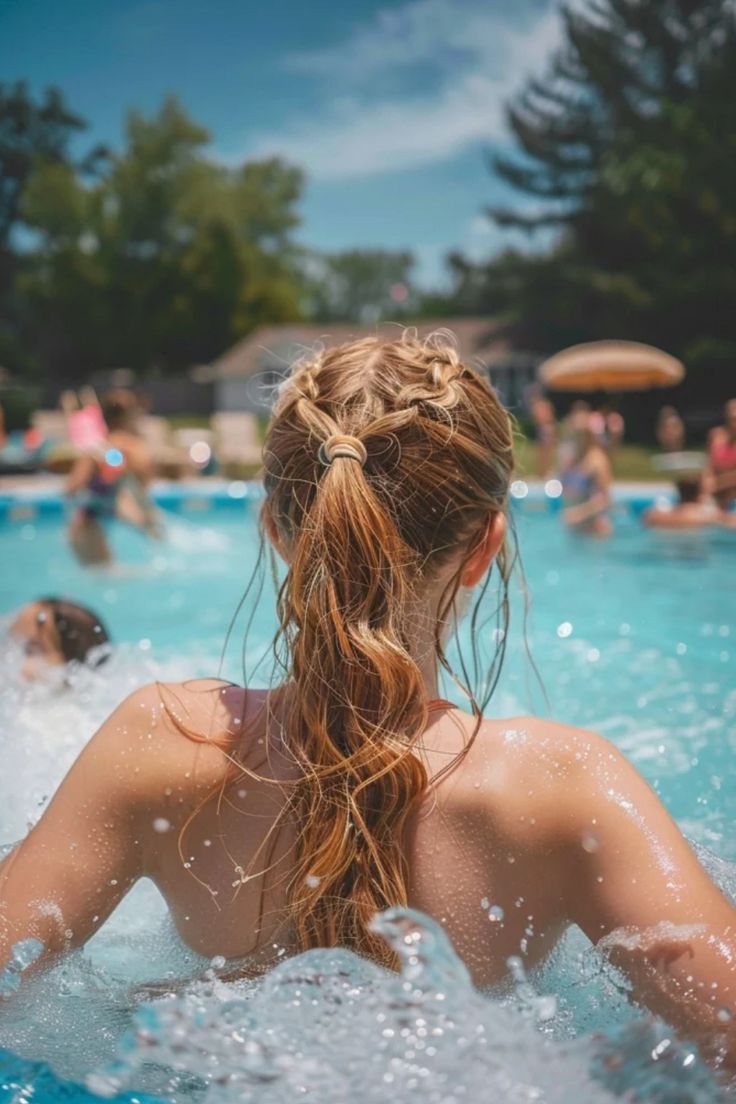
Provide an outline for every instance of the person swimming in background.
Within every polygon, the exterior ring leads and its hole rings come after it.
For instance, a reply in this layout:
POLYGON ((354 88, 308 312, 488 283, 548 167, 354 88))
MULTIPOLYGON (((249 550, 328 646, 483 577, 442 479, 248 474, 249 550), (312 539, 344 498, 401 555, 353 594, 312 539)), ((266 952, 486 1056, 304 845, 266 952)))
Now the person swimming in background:
POLYGON ((677 479, 675 486, 678 498, 674 505, 655 505, 646 510, 642 519, 645 525, 651 528, 675 530, 695 530, 712 527, 729 528, 736 528, 736 515, 722 510, 704 490, 702 474, 677 479))
POLYGON ((736 500, 736 399, 731 399, 724 406, 724 424, 712 430, 708 440, 708 455, 710 476, 714 497, 722 509, 728 509, 736 500))
POLYGON ((103 523, 114 518, 124 521, 153 537, 160 537, 160 525, 148 489, 153 476, 152 458, 147 445, 135 432, 139 409, 137 397, 131 392, 119 388, 104 396, 100 411, 100 424, 107 434, 97 441, 87 403, 77 415, 88 414, 83 426, 85 447, 69 474, 66 490, 76 504, 69 528, 70 544, 80 562, 89 565, 110 564, 112 556, 103 523))
POLYGON ((72 601, 56 597, 44 597, 24 605, 13 617, 8 628, 9 635, 23 646, 24 656, 21 672, 24 678, 34 681, 50 669, 74 662, 98 667, 108 657, 102 647, 110 643, 110 636, 102 620, 89 608, 72 601))
POLYGON ((571 428, 569 440, 571 448, 567 465, 560 473, 563 489, 563 520, 571 530, 599 537, 608 537, 612 531, 612 525, 608 515, 611 505, 611 488, 613 476, 610 458, 599 442, 591 425, 591 415, 579 411, 571 428))
POLYGON ((578 925, 629 978, 633 999, 661 1014, 716 1061, 736 1064, 736 1017, 720 1013, 736 1006, 736 911, 710 879, 656 795, 614 745, 593 733, 530 716, 498 720, 452 670, 449 648, 461 609, 497 586, 502 629, 486 686, 501 662, 508 626, 508 588, 514 558, 507 544, 507 510, 514 463, 511 421, 486 380, 461 360, 445 332, 420 341, 411 330, 398 340, 366 339, 314 352, 298 363, 281 386, 264 445, 265 493, 261 515, 263 539, 284 563, 273 664, 281 680, 267 690, 212 679, 144 687, 125 700, 93 737, 30 833, 0 865, 0 966, 19 940, 34 938, 42 944, 35 967, 87 942, 138 879, 146 876, 159 886, 183 940, 205 958, 224 957, 223 977, 257 972, 310 947, 345 947, 392 968, 398 961, 372 925, 377 911, 409 905, 437 919, 481 987, 505 981, 510 955, 532 967, 547 957, 569 925, 578 925), (451 671, 467 710, 440 698, 439 673, 451 671))

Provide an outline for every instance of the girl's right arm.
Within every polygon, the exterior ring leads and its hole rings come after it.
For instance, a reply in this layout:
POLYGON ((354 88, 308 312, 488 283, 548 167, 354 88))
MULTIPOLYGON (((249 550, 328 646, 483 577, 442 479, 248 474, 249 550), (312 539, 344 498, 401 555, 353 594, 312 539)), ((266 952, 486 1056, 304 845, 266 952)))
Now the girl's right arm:
POLYGON ((31 937, 43 944, 42 959, 83 944, 95 932, 143 872, 139 819, 144 796, 140 789, 141 759, 138 746, 147 690, 132 695, 110 717, 83 750, 37 825, 0 865, 0 969, 10 960, 14 944, 31 937))

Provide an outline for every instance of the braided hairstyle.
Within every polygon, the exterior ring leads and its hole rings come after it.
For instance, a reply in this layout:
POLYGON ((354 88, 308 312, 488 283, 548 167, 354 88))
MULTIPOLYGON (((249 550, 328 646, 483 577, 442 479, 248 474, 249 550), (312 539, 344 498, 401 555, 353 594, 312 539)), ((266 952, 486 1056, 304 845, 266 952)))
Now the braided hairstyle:
MULTIPOLYGON (((447 667, 440 630, 453 610, 463 568, 492 514, 505 510, 513 460, 510 420, 485 378, 461 361, 450 335, 440 331, 422 342, 409 330, 397 341, 370 338, 314 353, 297 363, 280 390, 264 447, 265 483, 264 521, 289 565, 278 599, 280 634, 293 687, 282 723, 285 743, 301 769, 284 815, 297 827, 296 862, 287 892, 289 917, 299 949, 339 945, 391 964, 391 954, 369 924, 378 910, 408 902, 403 831, 429 781, 413 746, 428 722, 427 693, 411 644, 423 588, 459 549, 467 553, 443 596, 435 632, 436 658, 447 667)), ((505 591, 510 559, 504 546, 498 558, 505 591)), ((469 693, 477 717, 481 709, 469 693)))

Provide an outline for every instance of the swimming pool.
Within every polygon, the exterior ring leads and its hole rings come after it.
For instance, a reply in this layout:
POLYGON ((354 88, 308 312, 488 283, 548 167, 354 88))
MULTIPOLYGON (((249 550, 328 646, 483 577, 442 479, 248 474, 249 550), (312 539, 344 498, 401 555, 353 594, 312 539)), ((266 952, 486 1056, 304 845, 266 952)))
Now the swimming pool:
MULTIPOLYGON (((644 1099, 712 1100, 697 1063, 652 1066, 657 1030, 629 1011, 610 973, 573 933, 538 975, 488 999, 473 995, 458 964, 431 926, 418 932, 419 962, 407 963, 407 990, 343 955, 281 968, 253 994, 211 981, 139 1018, 120 1055, 117 1039, 131 1028, 130 984, 147 977, 187 973, 195 961, 179 947, 154 891, 143 885, 90 945, 0 1010, 0 1046, 31 1060, 48 1061, 59 1076, 109 1094, 121 1086, 142 1101, 141 1089, 172 1099, 286 1101, 298 1093, 337 1104, 359 1091, 363 1099, 403 1099, 458 1100, 610 1100, 622 1087, 644 1099), (618 1089, 592 1076, 608 1054, 616 1056, 618 1089), (590 1032, 604 1026, 605 1042, 594 1042, 590 1032), (446 997, 439 1020, 436 994, 446 997)), ((736 533, 674 535, 646 533, 636 521, 642 498, 620 503, 615 537, 606 543, 576 539, 561 529, 552 501, 532 494, 515 501, 514 511, 531 599, 525 630, 522 589, 515 587, 508 656, 491 708, 499 717, 548 709, 556 718, 598 730, 616 743, 655 786, 689 837, 718 856, 706 859, 722 883, 733 888, 736 847, 734 820, 736 533), (526 639, 541 676, 541 687, 526 656, 526 639)), ((118 646, 106 669, 79 676, 74 694, 18 685, 6 655, 0 710, 5 765, 0 782, 0 842, 15 840, 37 816, 82 743, 125 692, 151 677, 179 677, 216 671, 225 634, 257 555, 257 491, 237 483, 213 493, 189 490, 163 497, 169 520, 167 539, 157 546, 122 528, 113 534, 119 565, 110 572, 87 572, 72 563, 64 543, 59 501, 55 496, 0 501, 0 615, 40 593, 63 593, 88 603, 104 617, 118 646)), ((64 1090, 52 1075, 12 1057, 0 1060, 0 1101, 28 1100, 24 1087, 36 1082, 36 1100, 81 1099, 78 1089, 64 1090)), ((241 650, 243 619, 236 625, 222 667, 229 678, 254 668, 273 630, 269 574, 244 657, 241 650)))

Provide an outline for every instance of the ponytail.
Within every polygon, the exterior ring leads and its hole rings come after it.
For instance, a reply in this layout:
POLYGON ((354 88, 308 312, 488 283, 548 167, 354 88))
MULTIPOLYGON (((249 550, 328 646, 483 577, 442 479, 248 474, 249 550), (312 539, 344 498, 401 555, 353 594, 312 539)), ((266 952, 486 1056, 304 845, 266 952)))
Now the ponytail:
MULTIPOLYGON (((282 817, 296 830, 295 858, 287 890, 287 921, 299 949, 340 945, 393 966, 394 957, 370 926, 376 911, 407 904, 406 824, 428 787, 427 772, 415 749, 429 717, 426 686, 415 655, 418 618, 428 616, 427 587, 443 564, 472 545, 492 514, 505 509, 513 460, 510 421, 486 379, 461 362, 447 334, 439 333, 423 342, 410 332, 392 343, 371 338, 316 353, 295 366, 278 396, 264 449, 266 497, 263 520, 289 565, 277 602, 288 683, 279 717, 284 746, 298 766, 282 817)), ((444 622, 457 594, 461 569, 456 567, 435 619, 444 622)), ((449 669, 437 624, 435 660, 449 669)), ((476 719, 481 710, 468 690, 476 719)))
POLYGON ((426 692, 419 667, 409 652, 409 624, 415 604, 416 554, 402 540, 393 521, 377 497, 365 475, 366 447, 358 437, 334 434, 320 445, 322 469, 311 505, 295 535, 291 549, 289 571, 279 598, 281 622, 289 639, 294 684, 286 730, 302 776, 292 799, 298 834, 296 863, 288 894, 298 946, 346 946, 380 960, 390 961, 385 942, 370 931, 370 920, 381 909, 407 903, 404 827, 427 784, 426 771, 411 747, 427 723, 426 692))

